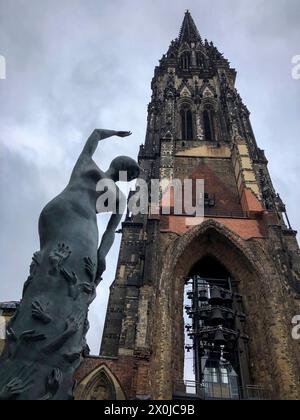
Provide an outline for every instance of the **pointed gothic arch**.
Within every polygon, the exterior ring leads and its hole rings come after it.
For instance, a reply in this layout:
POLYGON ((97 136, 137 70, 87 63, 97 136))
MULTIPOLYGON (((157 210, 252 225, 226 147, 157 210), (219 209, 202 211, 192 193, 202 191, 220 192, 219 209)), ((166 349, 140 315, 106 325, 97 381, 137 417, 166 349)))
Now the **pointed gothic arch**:
POLYGON ((214 128, 215 122, 215 114, 213 108, 209 107, 205 107, 203 111, 203 119, 204 137, 205 141, 206 141, 210 142, 215 141, 215 126, 214 128))
MULTIPOLYGON (((188 96, 183 96, 179 98, 178 103, 177 109, 178 117, 177 121, 178 121, 176 130, 177 130, 178 139, 181 139, 182 141, 193 140, 195 133, 195 121, 194 114, 193 103, 192 99, 188 96)), ((180 89, 190 92, 188 84, 183 84, 180 89)))
POLYGON ((180 65, 183 70, 187 70, 190 68, 191 62, 191 50, 188 44, 186 42, 179 51, 179 61, 180 65))
MULTIPOLYGON (((218 124, 217 123, 217 116, 215 100, 214 100, 210 95, 205 97, 203 101, 202 108, 202 122, 205 142, 206 141, 210 142, 217 141, 218 124)), ((208 90, 211 92, 207 87, 204 93, 208 90)))
POLYGON ((207 96, 204 94, 206 90, 209 90, 211 93, 212 98, 217 99, 218 95, 216 89, 213 85, 213 84, 208 81, 204 81, 200 88, 200 93, 203 97, 207 96))
MULTIPOLYGON (((186 278, 194 265, 205 256, 212 256, 230 272, 237 282, 240 294, 244 295, 247 288, 253 288, 253 296, 248 298, 245 306, 247 313, 256 313, 257 304, 268 310, 270 314, 274 313, 274 308, 270 305, 269 296, 270 291, 263 265, 244 240, 225 226, 213 220, 209 220, 193 228, 184 235, 173 239, 166 251, 165 260, 160 279, 159 288, 160 292, 156 303, 161 312, 155 316, 160 320, 156 330, 154 359, 158 358, 162 367, 156 387, 156 398, 160 396, 160 384, 165 383, 167 376, 167 372, 173 371, 173 383, 183 378, 184 343, 184 331, 183 308, 184 284, 186 278)), ((267 345, 265 333, 266 329, 271 328, 273 318, 266 320, 251 316, 249 320, 249 335, 256 337, 255 348, 251 348, 251 352, 260 353, 260 362, 253 367, 251 374, 267 389, 272 389, 272 377, 276 368, 267 364, 275 357, 267 345), (260 371, 268 372, 262 379, 260 371)))
POLYGON ((196 62, 198 67, 203 68, 205 67, 206 62, 206 58, 205 54, 201 51, 196 51, 196 62))
POLYGON ((238 279, 244 274, 241 270, 242 265, 243 270, 258 277, 263 281, 265 277, 264 267, 259 261, 246 244, 238 235, 225 226, 214 220, 210 219, 191 229, 185 234, 172 243, 168 249, 166 254, 165 263, 160 281, 160 287, 164 289, 165 283, 163 282, 168 282, 167 277, 179 274, 185 276, 189 273, 194 264, 204 256, 209 255, 217 259, 230 272, 238 279), (224 258, 224 252, 229 250, 237 257, 229 263, 228 258, 224 258), (213 238, 217 248, 212 246, 213 238))
POLYGON ((190 68, 191 62, 191 54, 189 52, 185 52, 180 56, 181 66, 183 70, 188 70, 190 68))
POLYGON ((193 140, 194 136, 193 123, 193 115, 192 110, 189 104, 185 103, 181 106, 180 114, 181 122, 181 139, 185 141, 193 140))
POLYGON ((121 385, 116 377, 106 365, 102 365, 91 372, 90 372, 88 376, 81 380, 76 389, 75 394, 75 400, 125 400, 126 397, 121 385))

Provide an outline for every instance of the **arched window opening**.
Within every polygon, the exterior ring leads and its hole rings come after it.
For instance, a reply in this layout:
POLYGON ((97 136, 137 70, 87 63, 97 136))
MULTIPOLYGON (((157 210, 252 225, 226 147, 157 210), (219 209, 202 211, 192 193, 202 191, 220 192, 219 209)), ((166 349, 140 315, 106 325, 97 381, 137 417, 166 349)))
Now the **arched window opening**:
POLYGON ((202 68, 204 67, 204 63, 205 63, 204 57, 201 53, 197 53, 197 66, 202 68))
POLYGON ((91 385, 89 390, 87 399, 90 400, 116 400, 116 394, 114 385, 104 370, 102 370, 97 376, 97 377, 93 382, 91 385))
POLYGON ((186 52, 182 54, 181 59, 181 63, 182 69, 187 70, 190 68, 190 54, 187 52, 186 52))
POLYGON ((208 108, 203 111, 203 118, 204 128, 205 140, 208 141, 213 141, 215 140, 214 125, 214 110, 210 108, 208 108))
POLYGON ((193 115, 191 109, 187 106, 182 108, 181 113, 181 120, 182 136, 182 140, 193 140, 193 115))
POLYGON ((118 401, 126 399, 126 396, 119 382, 117 377, 111 372, 107 366, 100 366, 83 379, 81 381, 78 385, 75 390, 75 400, 82 400, 86 401, 93 400, 102 400, 107 401, 118 400, 118 401))
POLYGON ((202 399, 238 399, 243 398, 243 384, 250 384, 249 375, 248 352, 247 345, 248 337, 242 333, 244 329, 243 323, 247 320, 243 310, 242 297, 237 294, 237 285, 231 275, 224 266, 212 257, 207 256, 194 266, 186 280, 185 293, 185 327, 186 331, 185 340, 185 379, 189 384, 194 383, 194 393, 202 399), (243 353, 242 358, 240 351, 242 347, 243 353))

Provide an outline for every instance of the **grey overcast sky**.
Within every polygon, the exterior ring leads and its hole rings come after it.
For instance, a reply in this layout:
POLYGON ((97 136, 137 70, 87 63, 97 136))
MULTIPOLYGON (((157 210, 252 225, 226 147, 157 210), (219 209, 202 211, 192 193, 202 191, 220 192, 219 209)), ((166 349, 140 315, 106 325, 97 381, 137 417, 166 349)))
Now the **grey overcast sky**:
MULTIPOLYGON (((127 154, 135 158, 145 135, 147 105, 150 99, 150 84, 155 65, 178 33, 186 9, 190 9, 202 37, 213 41, 238 71, 237 88, 252 113, 252 122, 259 146, 266 150, 274 183, 287 205, 293 227, 300 230, 300 216, 298 208, 300 201, 299 181, 300 81, 292 78, 292 57, 300 54, 300 4, 299 0, 89 0, 0 0, 0 54, 7 59, 7 79, 0 82, 0 301, 20 299, 22 284, 26 280, 32 253, 38 249, 37 221, 40 211, 47 202, 63 189, 67 182, 73 165, 86 138, 94 128, 132 130, 134 134, 129 140, 115 139, 105 142, 96 154, 96 161, 105 169, 117 154, 127 154)), ((114 276, 119 240, 110 254, 109 266, 90 315, 91 327, 89 342, 94 354, 98 352, 105 314, 109 288, 114 276)), ((105 220, 99 218, 100 229, 104 227, 105 220)))

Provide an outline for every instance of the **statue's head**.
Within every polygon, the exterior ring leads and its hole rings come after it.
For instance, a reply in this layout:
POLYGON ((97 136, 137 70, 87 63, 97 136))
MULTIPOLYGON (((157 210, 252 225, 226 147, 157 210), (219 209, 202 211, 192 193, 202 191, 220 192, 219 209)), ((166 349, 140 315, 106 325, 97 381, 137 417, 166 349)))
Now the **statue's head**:
POLYGON ((108 172, 110 176, 115 182, 119 181, 119 176, 120 172, 126 172, 127 174, 127 178, 128 182, 132 181, 140 176, 141 169, 137 162, 133 159, 129 157, 125 156, 120 156, 116 158, 111 162, 108 172))

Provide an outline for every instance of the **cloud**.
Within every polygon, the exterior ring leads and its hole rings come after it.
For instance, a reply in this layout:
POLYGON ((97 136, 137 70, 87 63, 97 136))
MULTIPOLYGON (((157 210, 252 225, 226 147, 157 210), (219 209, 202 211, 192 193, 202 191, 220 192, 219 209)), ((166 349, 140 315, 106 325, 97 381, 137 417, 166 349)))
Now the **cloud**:
POLYGON ((1 200, 0 213, 1 227, 0 244, 1 266, 1 282, 0 286, 1 296, 1 300, 12 300, 21 298, 22 286, 26 279, 32 254, 38 249, 37 222, 39 211, 45 201, 45 194, 39 179, 39 171, 36 166, 25 161, 22 156, 9 150, 0 143, 0 190, 1 200))
MULTIPOLYGON (((202 35, 215 43, 238 71, 237 86, 246 104, 252 112, 252 121, 259 146, 266 150, 274 183, 287 205, 294 229, 300 228, 298 175, 299 177, 299 144, 300 122, 298 117, 300 102, 300 82, 291 78, 291 57, 300 53, 300 9, 298 0, 210 0, 174 0, 170 3, 157 0, 0 0, 0 54, 7 59, 7 80, 0 80, 0 194, 1 198, 0 219, 1 234, 0 241, 0 300, 18 299, 27 274, 32 252, 38 249, 37 222, 40 211, 47 202, 63 189, 86 138, 95 127, 130 130, 135 134, 129 139, 116 139, 102 143, 95 157, 100 166, 106 169, 113 158, 120 154, 136 157, 139 145, 144 141, 151 80, 154 68, 172 40, 177 36, 185 8, 190 9, 202 35)), ((91 329, 89 339, 93 352, 98 352, 109 286, 113 279, 118 250, 118 241, 110 255, 109 269, 99 290, 99 295, 91 310, 91 329)), ((104 229, 105 221, 100 218, 100 229, 104 229)))

